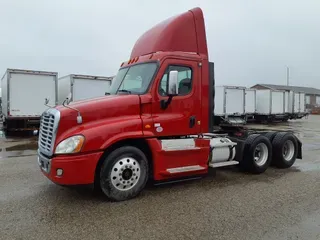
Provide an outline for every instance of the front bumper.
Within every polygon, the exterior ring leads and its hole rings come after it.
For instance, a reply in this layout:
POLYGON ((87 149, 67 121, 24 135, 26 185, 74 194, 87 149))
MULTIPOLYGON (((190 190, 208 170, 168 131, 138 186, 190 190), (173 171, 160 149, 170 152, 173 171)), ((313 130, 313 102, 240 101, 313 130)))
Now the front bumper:
POLYGON ((103 153, 103 152, 90 153, 86 154, 76 155, 72 155, 56 156, 50 159, 38 152, 38 164, 43 174, 54 183, 62 185, 81 185, 90 184, 94 183, 95 172, 97 164, 103 153))

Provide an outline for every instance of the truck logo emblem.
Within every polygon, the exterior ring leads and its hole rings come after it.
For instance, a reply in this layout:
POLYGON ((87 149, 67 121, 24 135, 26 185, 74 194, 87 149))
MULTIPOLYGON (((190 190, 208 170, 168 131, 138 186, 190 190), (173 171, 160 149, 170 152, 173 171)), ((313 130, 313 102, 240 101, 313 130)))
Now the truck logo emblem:
POLYGON ((163 131, 163 128, 160 126, 156 128, 156 131, 159 133, 163 131))

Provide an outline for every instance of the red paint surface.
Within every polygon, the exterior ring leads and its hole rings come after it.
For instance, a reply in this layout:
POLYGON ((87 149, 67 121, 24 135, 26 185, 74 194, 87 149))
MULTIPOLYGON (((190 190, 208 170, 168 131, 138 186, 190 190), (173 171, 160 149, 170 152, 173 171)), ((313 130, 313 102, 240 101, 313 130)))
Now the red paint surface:
MULTIPOLYGON (((76 124, 77 112, 61 106, 57 107, 61 113, 61 118, 57 134, 56 145, 67 137, 77 134, 85 135, 85 142, 80 155, 76 156, 65 156, 55 157, 52 162, 54 168, 62 166, 68 170, 63 178, 48 176, 52 181, 62 184, 81 184, 92 183, 94 176, 94 169, 101 155, 92 152, 101 151, 121 140, 132 138, 146 138, 152 151, 155 180, 167 179, 171 177, 186 176, 195 172, 171 175, 165 170, 171 168, 195 165, 203 166, 205 170, 196 172, 197 174, 207 173, 207 164, 209 152, 209 140, 199 140, 195 143, 201 149, 195 150, 174 151, 166 152, 161 149, 160 142, 154 137, 161 136, 196 134, 208 131, 208 119, 210 114, 208 98, 209 94, 208 67, 208 56, 204 21, 201 9, 197 8, 164 21, 148 31, 136 42, 131 54, 131 60, 121 65, 124 67, 130 65, 134 57, 134 64, 151 61, 156 61, 160 64, 157 74, 146 94, 140 96, 134 95, 125 95, 109 96, 73 103, 69 105, 80 110, 83 120, 83 124, 76 124), (160 101, 168 98, 158 95, 158 86, 165 70, 169 64, 176 64, 189 66, 193 67, 193 90, 188 96, 178 96, 173 98, 172 102, 166 110, 160 109, 160 101), (196 116, 196 124, 194 128, 189 127, 189 116, 196 116), (157 132, 154 123, 160 123, 163 131, 157 132), (79 172, 84 176, 79 176, 79 172)), ((56 174, 53 169, 51 174, 56 174)))
POLYGON ((128 138, 135 138, 143 136, 142 127, 142 123, 140 113, 140 98, 136 95, 120 95, 116 96, 109 96, 98 98, 93 100, 89 100, 71 104, 70 105, 80 111, 83 119, 83 124, 76 124, 77 112, 66 108, 62 106, 58 107, 61 114, 57 136, 56 145, 63 140, 70 136, 81 134, 85 136, 85 142, 81 152, 89 152, 106 149, 109 146, 117 141, 128 138))
POLYGON ((202 120, 201 111, 201 90, 200 73, 201 69, 198 68, 198 63, 201 59, 196 55, 188 54, 177 59, 178 55, 163 56, 161 66, 158 73, 158 76, 155 80, 151 90, 153 96, 152 109, 152 115, 154 123, 160 123, 163 130, 158 133, 154 127, 154 136, 175 136, 200 133, 202 127, 196 123, 194 127, 190 129, 189 120, 191 116, 196 116, 196 122, 202 120), (193 79, 192 84, 192 91, 188 95, 182 96, 175 96, 172 100, 167 109, 161 109, 161 100, 166 100, 169 98, 158 93, 158 89, 162 78, 166 70, 169 65, 179 65, 190 67, 193 69, 192 76, 193 79))
POLYGON ((157 51, 170 52, 180 51, 185 52, 194 52, 200 54, 208 55, 207 49, 203 14, 200 8, 196 8, 187 12, 168 19, 158 24, 146 32, 138 39, 133 48, 131 54, 131 59, 135 57, 157 52, 157 51))
POLYGON ((208 169, 207 163, 210 149, 208 140, 204 140, 196 141, 196 145, 200 149, 191 150, 165 151, 161 149, 161 144, 159 140, 152 138, 154 139, 148 139, 147 141, 152 150, 153 163, 154 177, 155 180, 164 180, 169 179, 175 177, 183 177, 191 175, 199 174, 203 174, 207 173, 208 169), (192 166, 195 165, 199 165, 205 168, 200 171, 196 171, 181 173, 170 174, 167 170, 169 168, 175 168, 188 166, 192 166))
POLYGON ((49 174, 42 171, 44 175, 48 177, 52 182, 63 185, 72 185, 91 184, 94 182, 94 178, 96 166, 99 160, 103 153, 104 152, 96 152, 98 153, 93 153, 81 155, 69 156, 64 156, 54 157, 51 161, 51 170, 49 174), (63 176, 56 176, 56 171, 58 168, 63 169, 63 176))

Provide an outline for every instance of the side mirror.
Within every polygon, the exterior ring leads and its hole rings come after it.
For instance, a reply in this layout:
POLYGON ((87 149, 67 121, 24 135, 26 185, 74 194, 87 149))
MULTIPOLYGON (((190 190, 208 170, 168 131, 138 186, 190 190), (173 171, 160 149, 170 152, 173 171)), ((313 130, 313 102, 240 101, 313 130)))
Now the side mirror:
POLYGON ((172 71, 170 71, 169 74, 168 86, 167 90, 168 92, 166 93, 170 96, 174 96, 178 94, 178 71, 174 70, 172 71))

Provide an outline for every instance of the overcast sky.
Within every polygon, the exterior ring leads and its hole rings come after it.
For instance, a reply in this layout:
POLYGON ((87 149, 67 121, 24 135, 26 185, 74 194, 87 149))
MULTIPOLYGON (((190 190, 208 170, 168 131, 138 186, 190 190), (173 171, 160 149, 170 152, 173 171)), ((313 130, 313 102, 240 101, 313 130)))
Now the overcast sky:
POLYGON ((249 86, 260 83, 286 84, 286 66, 290 66, 290 84, 295 85, 320 87, 320 0, 189 0, 163 0, 159 1, 129 0, 116 1, 104 0, 0 0, 0 28, 1 32, 0 43, 0 71, 2 76, 6 68, 15 68, 56 71, 62 76, 72 73, 110 76, 116 74, 121 62, 128 60, 132 48, 137 38, 149 28, 155 24, 167 18, 198 6, 203 9, 205 18, 210 60, 216 63, 216 78, 217 84, 226 84, 249 86))

